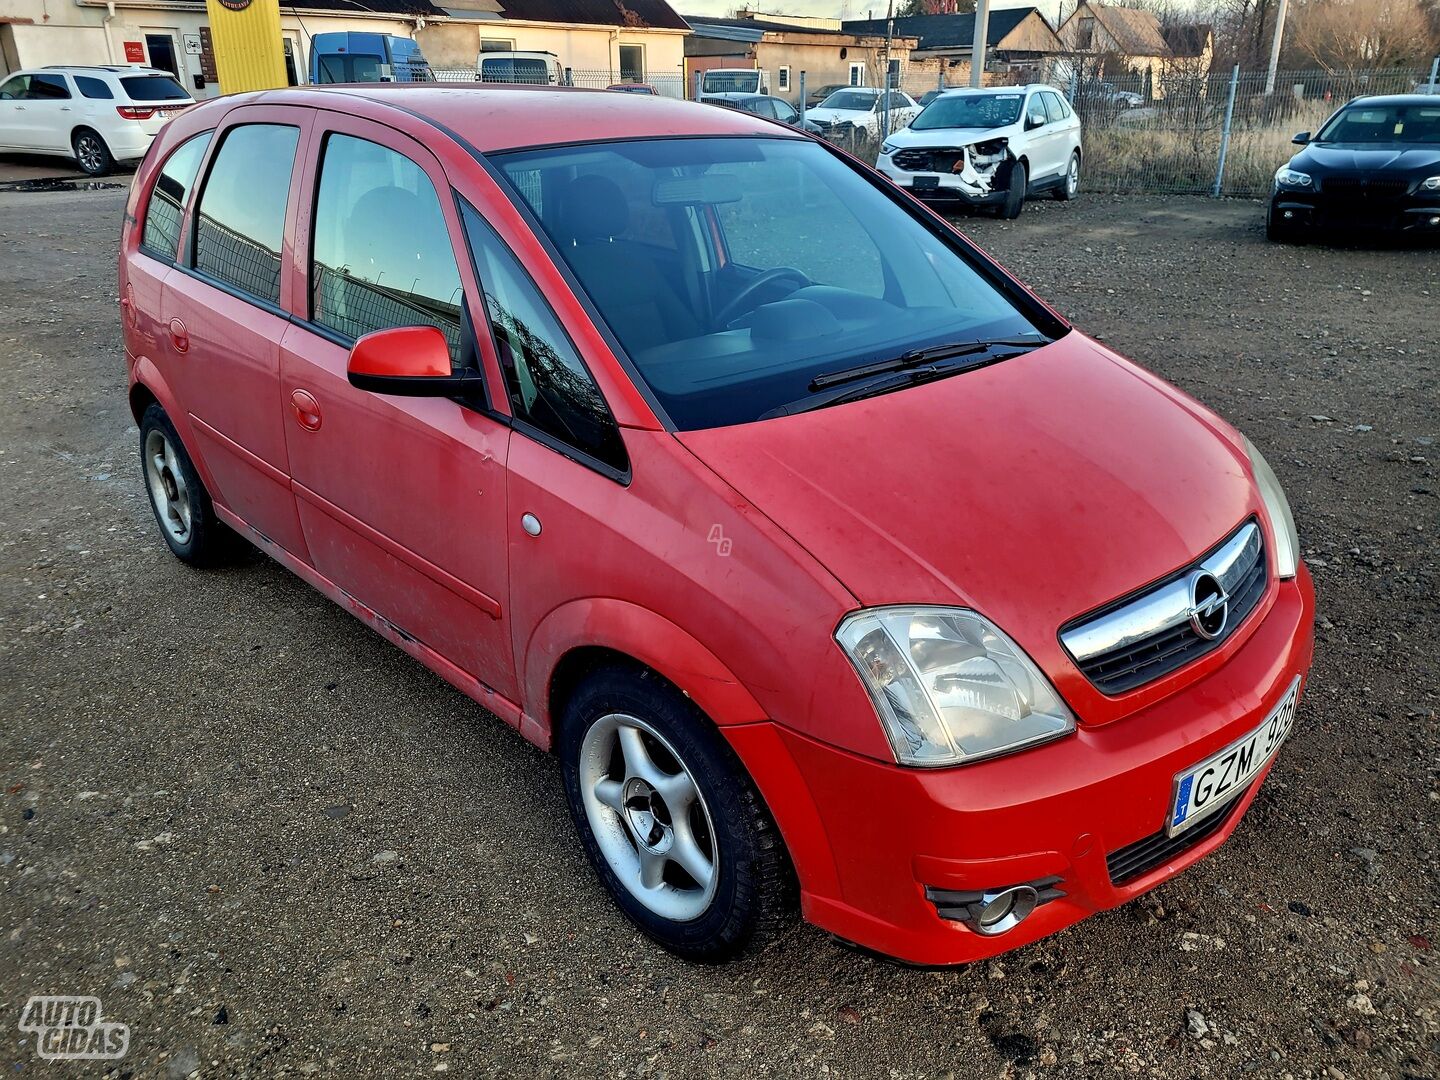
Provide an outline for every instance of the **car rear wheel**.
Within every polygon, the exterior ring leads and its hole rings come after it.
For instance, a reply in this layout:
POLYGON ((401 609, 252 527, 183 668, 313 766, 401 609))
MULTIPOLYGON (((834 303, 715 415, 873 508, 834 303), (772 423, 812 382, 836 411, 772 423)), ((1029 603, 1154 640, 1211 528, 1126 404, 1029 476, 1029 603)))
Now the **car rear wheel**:
POLYGON ((1054 197, 1061 201, 1070 201, 1076 198, 1079 192, 1081 159, 1078 150, 1071 157, 1064 180, 1054 191, 1054 197))
POLYGON ((1016 161, 1010 166, 1009 185, 1006 197, 1000 208, 999 215, 1002 219, 1011 220, 1019 217, 1022 211, 1028 185, 1028 171, 1023 161, 1016 161))
POLYGON ((72 147, 78 165, 87 175, 99 177, 107 174, 114 168, 114 160, 103 139, 99 134, 87 128, 83 128, 75 133, 72 142, 72 147))
POLYGON ((192 565, 209 565, 219 561, 231 551, 234 535, 215 517, 212 502, 168 416, 158 403, 153 403, 144 411, 140 426, 142 474, 148 496, 163 538, 175 556, 192 565))
POLYGON ((693 961, 719 962, 743 953, 793 922, 795 879, 777 829, 760 796, 721 734, 682 693, 649 670, 617 666, 597 670, 581 684, 564 706, 559 743, 567 800, 587 855, 616 904, 645 933, 669 951, 693 961))

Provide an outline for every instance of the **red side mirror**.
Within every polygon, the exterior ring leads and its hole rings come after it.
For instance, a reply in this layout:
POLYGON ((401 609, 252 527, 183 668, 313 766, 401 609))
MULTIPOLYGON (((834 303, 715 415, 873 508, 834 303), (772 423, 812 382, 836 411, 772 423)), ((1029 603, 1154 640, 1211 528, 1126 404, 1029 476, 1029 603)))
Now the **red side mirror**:
POLYGON ((347 370, 350 383, 360 389, 378 393, 405 396, 452 396, 468 386, 479 383, 479 374, 469 370, 453 371, 447 339, 440 330, 432 326, 413 326, 376 331, 359 338, 351 348, 347 370))

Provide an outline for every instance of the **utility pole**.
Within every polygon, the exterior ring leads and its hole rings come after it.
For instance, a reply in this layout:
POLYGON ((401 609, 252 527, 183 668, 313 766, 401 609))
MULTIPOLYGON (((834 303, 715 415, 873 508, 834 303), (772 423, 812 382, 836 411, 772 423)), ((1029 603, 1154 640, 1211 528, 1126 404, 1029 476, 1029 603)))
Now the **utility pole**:
POLYGON ((1280 0, 1272 42, 1265 91, 1267 97, 1273 94, 1275 86, 1284 30, 1287 17, 1289 0, 1280 0))
POLYGON ((887 5, 886 28, 883 68, 882 91, 884 95, 882 103, 882 116, 881 133, 882 141, 890 135, 890 93, 891 87, 890 64, 894 20, 893 15, 894 0, 888 0, 887 5))
POLYGON ((970 83, 972 88, 982 87, 988 34, 989 0, 976 0, 970 83))

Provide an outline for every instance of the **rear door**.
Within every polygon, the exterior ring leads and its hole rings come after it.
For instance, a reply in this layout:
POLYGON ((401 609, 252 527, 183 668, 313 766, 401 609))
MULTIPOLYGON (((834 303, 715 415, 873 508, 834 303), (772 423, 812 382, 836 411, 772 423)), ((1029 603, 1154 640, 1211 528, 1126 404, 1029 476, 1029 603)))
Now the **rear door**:
POLYGON ((420 144, 384 125, 320 111, 306 190, 316 192, 300 257, 307 267, 308 288, 291 299, 295 319, 280 348, 286 436, 301 523, 316 570, 399 629, 508 699, 517 694, 505 607, 508 602, 505 524, 507 455, 511 428, 479 398, 462 400, 384 395, 351 387, 346 374, 350 347, 363 334, 395 327, 430 325, 443 330, 456 366, 482 367, 470 319, 477 295, 450 186, 436 159, 420 144))
POLYGON ((163 310, 170 364, 215 485, 215 500, 269 540, 302 559, 306 553, 290 487, 280 387, 279 343, 289 323, 285 308, 293 276, 282 271, 293 263, 292 238, 297 205, 295 167, 306 145, 313 113, 305 108, 250 105, 230 111, 215 135, 182 258, 165 280, 163 310))

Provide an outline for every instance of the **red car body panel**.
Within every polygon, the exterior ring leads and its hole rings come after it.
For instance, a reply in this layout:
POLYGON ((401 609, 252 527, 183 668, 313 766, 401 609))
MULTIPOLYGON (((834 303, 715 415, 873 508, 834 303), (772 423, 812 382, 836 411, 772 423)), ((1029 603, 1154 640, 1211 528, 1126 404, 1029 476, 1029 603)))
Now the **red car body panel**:
POLYGON ((1104 856, 1163 827, 1174 774, 1252 729, 1311 660, 1313 600, 1308 573, 1281 580, 1273 573, 1275 540, 1237 434, 1201 405, 1076 332, 1028 355, 919 388, 776 420, 703 431, 669 432, 627 371, 590 304, 475 153, 571 141, 685 135, 804 136, 746 114, 621 93, 397 86, 273 92, 204 102, 166 126, 133 182, 119 260, 132 409, 157 399, 167 411, 225 522, 542 747, 550 746, 556 692, 574 661, 606 649, 649 666, 686 692, 721 729, 770 805, 800 879, 806 917, 845 938, 914 962, 949 963, 995 954, 1133 897, 1214 849, 1241 818, 1125 887, 1110 884, 1104 856), (451 190, 475 207, 531 275, 582 356, 623 432, 629 475, 607 476, 513 428, 493 340, 477 333, 477 361, 491 391, 489 413, 446 399, 372 395, 347 382, 348 347, 309 322, 308 250, 320 147, 330 131, 389 145, 418 164, 438 190, 470 310, 485 308, 451 190), (1050 745, 961 768, 899 768, 866 690, 831 635, 843 617, 863 606, 891 603, 964 604, 997 621, 1040 665, 1080 720, 1077 732, 1050 745), (277 306, 261 307, 140 249, 140 228, 155 175, 171 151, 197 132, 260 119, 300 126, 277 306), (1261 522, 1272 567, 1265 595, 1241 628, 1204 657, 1124 695, 1104 696, 1077 671, 1057 639, 1063 623, 1183 567, 1252 516, 1261 522), (1057 874, 1067 891, 1008 934, 987 938, 938 915, 924 888, 993 888, 1057 874))

